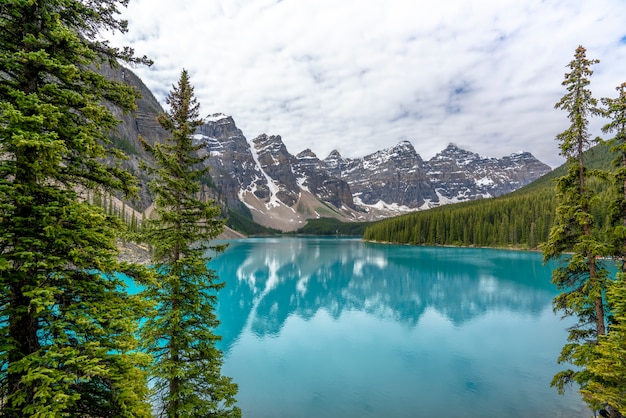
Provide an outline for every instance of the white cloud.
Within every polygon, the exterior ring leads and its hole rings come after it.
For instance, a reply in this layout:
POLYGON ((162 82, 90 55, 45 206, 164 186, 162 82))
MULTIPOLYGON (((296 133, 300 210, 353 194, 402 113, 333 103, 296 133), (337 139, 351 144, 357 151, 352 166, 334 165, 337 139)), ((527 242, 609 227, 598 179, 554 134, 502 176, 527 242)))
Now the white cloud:
MULTIPOLYGON (((134 0, 123 14, 129 21, 129 33, 114 38, 114 43, 132 45, 138 54, 146 54, 156 62, 151 69, 134 69, 161 101, 184 67, 189 70, 204 114, 220 112, 231 114, 249 140, 262 133, 279 134, 293 155, 308 147, 323 158, 334 148, 345 156, 358 157, 395 144, 408 138, 426 160, 451 142, 482 155, 498 157, 525 149, 552 166, 560 164, 555 136, 568 125, 567 116, 553 107, 564 92, 560 83, 577 46, 582 43, 588 50, 588 57, 601 59, 590 85, 597 97, 614 96, 616 86, 626 80, 623 70, 626 57, 626 8, 621 0, 487 0, 472 2, 461 0, 418 1, 412 0, 246 0, 200 1, 134 0)), ((596 131, 602 122, 598 120, 591 125, 596 131)))

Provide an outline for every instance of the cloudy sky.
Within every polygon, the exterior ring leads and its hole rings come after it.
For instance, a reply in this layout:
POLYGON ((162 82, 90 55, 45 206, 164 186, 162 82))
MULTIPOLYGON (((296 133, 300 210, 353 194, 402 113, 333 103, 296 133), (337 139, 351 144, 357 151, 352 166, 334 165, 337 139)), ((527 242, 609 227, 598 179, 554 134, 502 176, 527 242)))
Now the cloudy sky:
MULTIPOLYGON (((182 0, 132 0, 121 16, 129 21, 129 33, 112 38, 115 45, 131 45, 139 55, 148 55, 156 63, 150 68, 134 68, 161 103, 184 67, 189 71, 203 116, 219 112, 231 115, 249 141, 263 133, 281 136, 292 155, 309 148, 323 159, 335 148, 345 157, 360 157, 408 139, 424 159, 429 159, 451 143, 484 156, 499 157, 526 150, 553 167, 562 163, 554 137, 568 126, 567 115, 553 106, 565 92, 561 82, 578 45, 587 47, 587 56, 602 61, 594 67, 591 88, 596 97, 615 97, 615 87, 626 80, 626 0, 182 0)), ((600 134, 601 119, 592 122, 592 133, 600 134)))

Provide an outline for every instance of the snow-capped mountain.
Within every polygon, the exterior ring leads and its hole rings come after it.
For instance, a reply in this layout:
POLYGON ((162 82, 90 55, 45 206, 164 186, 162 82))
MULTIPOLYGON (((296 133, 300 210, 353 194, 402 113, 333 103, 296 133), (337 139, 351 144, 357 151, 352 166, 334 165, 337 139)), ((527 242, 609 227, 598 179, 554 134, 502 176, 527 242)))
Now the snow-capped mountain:
POLYGON ((326 160, 331 170, 337 175, 348 182, 355 200, 359 206, 381 209, 386 209, 392 212, 413 210, 423 207, 425 203, 438 200, 427 176, 427 165, 417 153, 411 143, 407 141, 402 141, 394 147, 382 150, 358 159, 342 159, 337 151, 333 151, 326 160))
POLYGON ((309 218, 327 216, 356 220, 367 220, 454 202, 497 196, 514 190, 549 172, 550 168, 528 153, 519 153, 498 159, 486 158, 451 145, 428 161, 424 161, 409 141, 402 141, 395 146, 357 159, 344 158, 335 150, 322 161, 308 148, 295 156, 289 153, 280 136, 261 135, 248 142, 230 116, 215 114, 206 118, 205 124, 198 129, 197 140, 204 142, 214 182, 229 207, 236 208, 242 204, 249 210, 254 220, 264 225, 286 230, 297 229, 309 218))
POLYGON ((450 144, 447 148, 434 156, 428 163, 428 175, 434 188, 438 195, 440 200, 449 201, 471 200, 484 197, 492 197, 511 192, 527 184, 550 171, 549 167, 538 160, 528 152, 519 152, 499 159, 482 157, 477 154, 466 151, 450 144))
MULTIPOLYGON (((250 141, 246 138, 229 115, 216 114, 205 117, 203 125, 196 130, 195 139, 202 147, 202 152, 208 155, 212 188, 204 187, 203 192, 217 200, 224 209, 233 210, 251 218, 259 224, 287 231, 298 229, 310 218, 335 217, 344 220, 370 220, 449 203, 501 195, 527 184, 548 172, 550 168, 526 152, 517 153, 500 159, 483 157, 451 145, 427 161, 423 160, 409 141, 399 142, 396 146, 356 159, 344 158, 335 150, 322 160, 308 148, 294 156, 288 151, 280 136, 262 134, 250 141)), ((122 122, 112 136, 112 143, 130 156, 124 165, 139 177, 141 189, 139 199, 128 204, 139 211, 149 210, 151 199, 146 186, 149 179, 141 169, 140 162, 149 159, 137 140, 139 134, 148 142, 161 141, 169 135, 156 122, 156 116, 164 110, 138 77, 128 69, 110 70, 106 72, 107 77, 124 80, 139 89, 143 97, 138 103, 138 109, 132 114, 124 115, 117 111, 122 122)))
POLYGON ((354 218, 355 208, 349 186, 344 180, 330 175, 320 164, 319 159, 309 150, 294 156, 288 152, 280 136, 261 135, 248 142, 229 115, 215 114, 207 118, 196 134, 196 140, 204 143, 209 156, 207 162, 211 168, 210 174, 221 197, 228 207, 237 210, 249 211, 255 221, 263 225, 285 230, 299 229, 310 217, 335 216, 341 218, 354 218))

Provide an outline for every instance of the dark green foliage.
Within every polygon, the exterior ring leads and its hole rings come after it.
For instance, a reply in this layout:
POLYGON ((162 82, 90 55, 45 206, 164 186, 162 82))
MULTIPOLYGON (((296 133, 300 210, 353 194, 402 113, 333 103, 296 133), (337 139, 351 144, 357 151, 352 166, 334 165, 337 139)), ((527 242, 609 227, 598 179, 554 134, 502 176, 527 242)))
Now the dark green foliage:
POLYGON ((229 209, 226 224, 231 228, 247 236, 273 235, 280 234, 280 231, 270 228, 268 228, 256 223, 252 219, 251 214, 246 215, 234 210, 229 209))
POLYGON ((594 355, 586 365, 588 373, 594 377, 581 391, 587 401, 595 405, 611 405, 612 413, 616 416, 621 411, 626 411, 626 364, 624 360, 626 356, 626 280, 623 272, 619 272, 617 280, 609 284, 606 296, 614 320, 609 325, 607 335, 601 336, 594 351, 594 355))
POLYGON ((373 223, 369 222, 343 222, 333 218, 320 218, 318 219, 312 219, 308 220, 306 225, 295 232, 295 234, 310 235, 317 235, 328 236, 332 235, 351 236, 363 236, 366 228, 373 223))
POLYGON ((136 187, 130 175, 116 166, 105 166, 102 162, 110 152, 106 146, 107 134, 118 122, 102 103, 108 102, 124 110, 133 109, 137 93, 126 85, 107 80, 94 70, 103 63, 116 65, 118 59, 136 62, 131 50, 116 50, 96 38, 99 30, 125 31, 126 23, 115 18, 124 1, 43 0, 39 1, 3 0, 0 4, 0 232, 0 392, 3 405, 0 415, 13 417, 102 416, 149 416, 150 408, 146 401, 145 376, 141 368, 148 358, 138 352, 135 338, 136 320, 145 308, 139 299, 126 295, 122 283, 113 273, 131 269, 117 262, 116 235, 122 225, 98 208, 85 203, 78 192, 97 188, 130 192, 136 187))
POLYGON ((624 270, 626 257, 626 82, 617 87, 618 98, 606 98, 602 100, 605 107, 605 114, 611 121, 603 127, 603 132, 607 133, 611 132, 616 134, 609 142, 613 153, 615 170, 612 177, 613 200, 611 206, 611 222, 613 227, 609 235, 612 246, 612 253, 618 261, 618 273, 615 281, 607 283, 606 302, 610 309, 610 318, 607 335, 599 335, 598 344, 594 346, 593 355, 585 365, 591 378, 581 391, 588 402, 595 405, 607 405, 611 416, 619 417, 621 412, 626 411, 626 349, 626 278, 624 270))
POLYGON ((129 141, 126 139, 115 136, 110 138, 110 146, 115 149, 119 150, 128 156, 135 155, 140 155, 140 151, 129 141))
POLYGON ((513 194, 496 198, 443 206, 425 211, 416 212, 376 223, 365 230, 364 239, 374 241, 401 243, 417 245, 501 246, 507 246, 527 248, 535 248, 547 239, 552 219, 552 214, 555 204, 555 196, 552 189, 545 187, 530 192, 513 194))
POLYGON ((145 349, 155 358, 150 372, 154 387, 154 403, 163 414, 169 417, 239 417, 241 411, 234 405, 237 386, 228 378, 221 375, 222 353, 214 346, 220 337, 213 333, 219 323, 215 313, 218 290, 225 285, 206 264, 210 259, 206 254, 208 249, 223 250, 209 245, 209 240, 214 238, 223 230, 223 222, 217 219, 221 210, 213 202, 201 199, 201 179, 206 178, 209 168, 202 165, 206 158, 199 157, 197 152, 202 145, 194 145, 192 135, 202 122, 198 114, 198 107, 187 72, 183 70, 179 82, 166 98, 171 110, 159 117, 159 123, 172 135, 163 143, 156 143, 152 147, 142 140, 144 146, 154 158, 156 167, 146 167, 155 176, 149 187, 155 197, 155 217, 144 221, 141 236, 153 249, 153 263, 158 274, 157 282, 145 286, 143 296, 156 304, 156 312, 145 321, 141 328, 141 334, 145 349))
POLYGON ((602 101, 605 106, 605 115, 612 120, 602 128, 604 133, 614 132, 615 136, 609 141, 614 158, 613 163, 615 169, 613 173, 613 189, 614 191, 613 200, 610 205, 611 213, 611 219, 614 226, 612 233, 612 242, 614 249, 614 254, 622 260, 621 270, 624 270, 624 264, 626 261, 626 82, 616 88, 619 94, 617 98, 604 98, 602 101))

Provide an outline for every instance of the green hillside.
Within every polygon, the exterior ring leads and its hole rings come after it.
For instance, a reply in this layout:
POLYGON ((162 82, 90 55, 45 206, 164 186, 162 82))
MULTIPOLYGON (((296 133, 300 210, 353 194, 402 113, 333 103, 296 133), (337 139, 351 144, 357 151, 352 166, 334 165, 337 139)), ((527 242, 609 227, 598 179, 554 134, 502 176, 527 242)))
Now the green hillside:
POLYGON ((236 231, 248 236, 256 236, 275 235, 280 234, 280 231, 260 225, 252 220, 252 215, 248 213, 243 214, 235 210, 229 209, 226 225, 236 231))
POLYGON ((317 219, 312 219, 308 220, 306 225, 293 233, 297 235, 313 235, 328 236, 332 235, 349 236, 363 236, 365 229, 373 223, 369 222, 343 222, 333 218, 321 218, 317 219))
MULTIPOLYGON (((366 229, 364 235, 364 240, 419 245, 449 245, 515 247, 533 249, 547 240, 556 206, 556 197, 554 179, 565 174, 565 167, 561 166, 532 183, 512 193, 491 199, 478 200, 443 206, 424 211, 415 212, 375 223, 366 229)), ((588 167, 608 169, 611 159, 607 145, 599 145, 586 152, 588 167)), ((597 213, 597 219, 606 219, 609 214, 605 204, 604 209, 607 213, 597 213)), ((602 199, 605 192, 599 188, 597 196, 602 199)), ((603 225, 596 225, 601 229, 603 225)))

